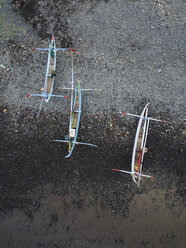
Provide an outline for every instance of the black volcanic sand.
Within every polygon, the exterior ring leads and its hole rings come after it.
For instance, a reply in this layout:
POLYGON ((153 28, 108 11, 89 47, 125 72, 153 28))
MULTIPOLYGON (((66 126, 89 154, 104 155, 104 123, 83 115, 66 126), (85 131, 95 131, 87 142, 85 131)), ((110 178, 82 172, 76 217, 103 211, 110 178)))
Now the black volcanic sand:
MULTIPOLYGON (((0 248, 26 248, 60 248, 64 247, 81 248, 184 248, 186 243, 185 229, 186 223, 186 214, 185 181, 186 175, 184 150, 185 127, 183 122, 184 110, 184 102, 183 90, 185 57, 184 56, 184 37, 183 13, 180 9, 180 1, 151 0, 145 1, 129 0, 125 2, 108 0, 78 1, 59 0, 47 1, 15 0, 6 2, 14 4, 6 6, 5 1, 0 0, 1 10, 5 9, 3 29, 5 34, 0 33, 0 54, 1 64, 5 66, 0 68, 1 101, 0 110, 1 129, 0 148, 0 248), (81 79, 82 85, 91 88, 98 87, 102 89, 100 95, 83 94, 82 115, 78 137, 78 141, 96 144, 98 148, 76 145, 71 159, 64 159, 68 148, 66 144, 53 142, 54 139, 63 139, 68 130, 69 112, 69 103, 53 100, 43 106, 40 118, 35 118, 40 101, 33 99, 25 101, 25 95, 31 92, 39 92, 46 68, 46 56, 42 54, 32 54, 31 50, 35 47, 48 45, 46 39, 50 34, 49 27, 51 23, 57 38, 57 45, 63 47, 76 47, 79 53, 75 60, 75 78, 81 79), (138 189, 130 176, 112 171, 112 168, 130 170, 132 151, 138 119, 117 114, 120 109, 140 114, 144 106, 150 100, 149 116, 171 121, 166 123, 150 122, 147 144, 148 151, 144 158, 143 173, 155 176, 153 180, 143 179, 138 189), (17 11, 12 12, 11 5, 17 11)), ((58 69, 54 93, 61 93, 59 85, 69 81, 70 57, 66 54, 58 58, 58 69), (61 76, 64 82, 60 82, 61 76)))
POLYGON ((66 160, 64 156, 67 152, 67 145, 52 142, 53 139, 65 138, 63 134, 68 131, 68 117, 58 113, 42 113, 40 119, 36 119, 34 110, 28 108, 15 111, 15 107, 11 108, 3 106, 1 113, 1 119, 3 124, 1 132, 1 151, 0 192, 1 196, 0 207, 1 213, 0 217, 1 247, 135 247, 151 247, 184 247, 185 237, 184 227, 186 222, 184 193, 185 169, 183 165, 183 142, 182 125, 151 123, 147 144, 149 151, 145 154, 144 165, 144 172, 155 176, 154 180, 143 179, 139 190, 130 176, 114 172, 110 169, 115 168, 129 169, 133 144, 131 140, 135 137, 136 120, 128 125, 123 118, 117 115, 105 115, 99 116, 93 115, 82 117, 79 135, 79 141, 96 143, 99 148, 93 148, 76 145, 72 158, 66 160), (121 129, 125 126, 125 130, 121 129))

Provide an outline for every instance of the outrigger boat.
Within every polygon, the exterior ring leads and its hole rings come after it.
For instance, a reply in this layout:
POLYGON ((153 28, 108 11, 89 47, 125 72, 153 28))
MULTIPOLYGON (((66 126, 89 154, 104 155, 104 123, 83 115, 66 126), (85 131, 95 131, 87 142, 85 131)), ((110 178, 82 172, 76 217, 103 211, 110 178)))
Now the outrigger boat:
POLYGON ((139 119, 139 121, 136 133, 133 149, 131 167, 131 171, 120 170, 116 169, 112 169, 112 170, 121 172, 129 174, 131 174, 134 182, 139 186, 140 185, 141 177, 152 178, 154 177, 152 176, 142 174, 142 169, 143 163, 144 153, 148 151, 147 147, 146 149, 146 144, 150 120, 161 122, 166 122, 163 120, 156 119, 149 117, 147 117, 148 113, 148 107, 149 103, 148 103, 143 110, 141 114, 142 115, 136 115, 128 113, 120 113, 123 114, 132 116, 140 118, 139 119))
POLYGON ((45 87, 41 88, 41 94, 28 94, 26 97, 28 98, 33 96, 35 97, 39 97, 41 98, 41 102, 37 116, 38 118, 42 107, 43 101, 44 100, 46 101, 44 102, 49 102, 50 98, 53 97, 64 97, 68 99, 69 99, 68 97, 60 95, 55 95, 51 94, 53 93, 54 82, 56 74, 56 51, 63 51, 67 50, 71 51, 76 52, 74 49, 70 48, 56 48, 55 38, 54 37, 53 32, 51 42, 49 39, 49 48, 36 48, 32 51, 48 51, 47 69, 46 72, 44 86, 45 87))
POLYGON ((65 136, 65 140, 52 140, 58 142, 68 143, 68 153, 65 157, 65 158, 69 158, 72 154, 73 151, 76 144, 85 145, 94 147, 98 147, 96 145, 88 143, 78 142, 77 141, 78 132, 80 123, 81 112, 82 100, 82 91, 96 91, 99 89, 81 89, 80 84, 80 82, 78 82, 78 86, 76 87, 74 87, 74 74, 73 69, 74 71, 73 60, 73 56, 71 52, 72 60, 72 83, 71 81, 72 87, 70 88, 63 88, 66 90, 71 90, 71 108, 70 115, 69 130, 68 135, 65 136))

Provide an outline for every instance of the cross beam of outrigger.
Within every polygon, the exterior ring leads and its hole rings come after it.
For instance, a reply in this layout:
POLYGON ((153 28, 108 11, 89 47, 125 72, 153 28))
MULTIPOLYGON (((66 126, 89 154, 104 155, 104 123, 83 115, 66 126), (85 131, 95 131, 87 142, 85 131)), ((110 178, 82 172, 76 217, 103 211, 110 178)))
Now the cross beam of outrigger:
POLYGON ((122 114, 131 116, 139 118, 139 121, 136 133, 133 149, 131 167, 131 171, 128 171, 116 169, 112 169, 112 170, 121 172, 129 174, 132 176, 133 180, 138 186, 139 187, 141 179, 141 177, 152 178, 154 177, 152 176, 142 174, 142 170, 143 164, 144 153, 147 152, 146 144, 149 126, 149 123, 151 120, 159 122, 165 122, 164 120, 156 119, 151 117, 147 117, 148 113, 148 105, 151 103, 148 103, 143 110, 141 114, 142 115, 137 115, 129 113, 125 113, 119 112, 122 114))
POLYGON ((81 89, 80 84, 80 82, 79 81, 77 86, 74 86, 74 70, 73 59, 73 55, 71 52, 72 64, 72 77, 71 88, 63 88, 66 90, 71 90, 71 100, 70 113, 69 130, 68 135, 65 136, 65 140, 52 140, 54 141, 64 143, 68 143, 68 153, 65 157, 65 158, 69 158, 72 154, 73 151, 76 144, 83 145, 91 146, 93 147, 97 147, 96 145, 88 143, 78 142, 77 139, 80 122, 81 115, 82 97, 82 92, 83 90, 87 91, 97 91, 100 89, 81 89))
POLYGON ((39 110, 37 114, 37 117, 39 117, 41 109, 42 109, 43 101, 48 102, 49 102, 50 98, 53 97, 65 98, 69 99, 71 99, 67 97, 62 95, 55 95, 51 94, 53 93, 54 82, 56 74, 56 52, 59 51, 68 51, 75 52, 77 51, 71 48, 56 48, 55 38, 54 37, 53 32, 51 42, 49 39, 49 48, 36 48, 32 50, 35 51, 48 51, 47 69, 46 70, 44 86, 45 87, 41 88, 41 94, 29 94, 26 96, 27 98, 32 97, 39 97, 41 98, 41 102, 39 108, 39 110))

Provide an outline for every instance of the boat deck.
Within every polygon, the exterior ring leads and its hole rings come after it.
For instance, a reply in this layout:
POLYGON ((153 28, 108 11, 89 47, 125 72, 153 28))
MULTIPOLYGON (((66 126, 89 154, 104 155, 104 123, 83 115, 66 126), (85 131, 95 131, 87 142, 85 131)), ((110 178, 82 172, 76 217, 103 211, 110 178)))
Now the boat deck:
POLYGON ((51 57, 49 70, 47 78, 47 93, 49 94, 51 90, 52 84, 53 79, 52 74, 54 70, 54 59, 51 57))
POLYGON ((79 93, 77 93, 77 98, 74 111, 73 119, 72 128, 74 128, 74 130, 77 126, 78 119, 79 113, 79 99, 78 101, 79 97, 79 93), (78 112, 75 112, 76 111, 78 112))
POLYGON ((134 166, 135 172, 139 172, 140 165, 141 159, 141 150, 143 135, 144 120, 143 119, 141 126, 138 139, 137 143, 136 152, 135 158, 135 162, 134 166))

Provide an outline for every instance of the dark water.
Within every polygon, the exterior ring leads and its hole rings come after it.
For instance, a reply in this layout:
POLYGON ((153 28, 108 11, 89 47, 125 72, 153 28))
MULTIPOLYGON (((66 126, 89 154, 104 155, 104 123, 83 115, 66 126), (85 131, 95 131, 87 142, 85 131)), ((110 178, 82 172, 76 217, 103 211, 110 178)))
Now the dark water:
POLYGON ((17 111, 13 113, 11 108, 3 106, 1 114, 1 119, 3 123, 1 142, 0 205, 1 213, 0 217, 1 247, 147 247, 184 247, 185 235, 186 212, 184 195, 185 171, 183 164, 182 138, 173 124, 171 133, 166 134, 167 127, 154 124, 150 126, 147 144, 149 151, 145 154, 144 165, 144 172, 155 176, 154 180, 143 179, 139 189, 132 183, 132 178, 122 174, 112 172, 111 168, 118 168, 129 169, 134 135, 137 122, 128 124, 116 115, 109 116, 105 115, 98 116, 92 115, 82 119, 79 136, 79 140, 98 144, 98 149, 76 146, 72 158, 64 159, 67 149, 67 145, 50 142, 54 138, 62 138, 68 127, 67 117, 59 113, 42 114, 40 120, 35 119, 35 111, 28 109, 17 111), (155 138, 160 131, 162 140, 158 143, 155 138), (122 131, 123 124, 127 130, 122 131))

